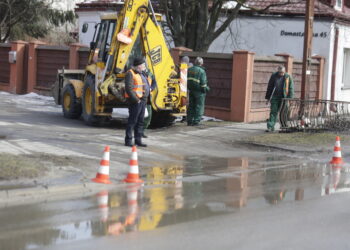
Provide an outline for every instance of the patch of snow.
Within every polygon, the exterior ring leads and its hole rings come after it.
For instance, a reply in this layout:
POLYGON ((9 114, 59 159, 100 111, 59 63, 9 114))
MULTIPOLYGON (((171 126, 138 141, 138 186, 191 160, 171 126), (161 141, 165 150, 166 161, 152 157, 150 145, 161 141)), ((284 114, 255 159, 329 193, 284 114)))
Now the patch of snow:
POLYGON ((222 121, 224 120, 217 119, 213 117, 211 117, 203 116, 202 119, 204 121, 222 121))
POLYGON ((115 118, 127 118, 129 117, 129 113, 128 108, 114 108, 113 110, 112 117, 115 118))
POLYGON ((19 97, 27 98, 31 98, 40 100, 53 101, 54 101, 53 97, 40 95, 36 93, 30 92, 32 93, 24 94, 26 95, 22 95, 19 97))
POLYGON ((0 126, 8 126, 12 125, 12 123, 6 122, 1 122, 0 120, 0 126))
MULTIPOLYGON (((202 120, 200 121, 222 121, 224 120, 217 119, 213 117, 203 116, 202 115, 202 120)), ((177 117, 175 121, 176 122, 181 122, 183 117, 181 116, 179 117, 177 117)))
POLYGON ((35 93, 29 93, 24 95, 20 95, 12 94, 4 92, 0 92, 0 94, 6 96, 7 98, 3 101, 7 103, 15 103, 17 107, 23 108, 29 110, 35 111, 50 112, 61 112, 61 106, 55 104, 54 99, 53 97, 40 95, 35 93))

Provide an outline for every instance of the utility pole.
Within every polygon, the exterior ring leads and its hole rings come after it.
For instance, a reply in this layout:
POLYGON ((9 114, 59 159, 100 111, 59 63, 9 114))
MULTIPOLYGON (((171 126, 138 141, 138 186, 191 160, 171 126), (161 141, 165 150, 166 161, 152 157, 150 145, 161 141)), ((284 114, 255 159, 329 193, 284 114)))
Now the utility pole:
POLYGON ((312 47, 313 30, 314 12, 314 1, 316 0, 306 0, 306 14, 305 18, 304 39, 304 44, 303 59, 302 72, 301 95, 301 100, 305 100, 309 99, 310 89, 311 62, 312 58, 311 59, 312 47))

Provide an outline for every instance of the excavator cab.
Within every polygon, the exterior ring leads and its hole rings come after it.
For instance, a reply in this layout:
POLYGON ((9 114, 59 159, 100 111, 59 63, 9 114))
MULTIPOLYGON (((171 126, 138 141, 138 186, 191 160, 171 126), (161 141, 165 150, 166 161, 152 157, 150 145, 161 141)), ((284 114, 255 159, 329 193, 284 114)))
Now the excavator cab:
POLYGON ((93 40, 90 44, 90 52, 88 60, 88 66, 95 63, 100 62, 107 63, 108 54, 111 48, 112 38, 116 28, 117 20, 117 15, 109 14, 101 16, 101 23, 95 26, 95 31, 94 35, 93 40))

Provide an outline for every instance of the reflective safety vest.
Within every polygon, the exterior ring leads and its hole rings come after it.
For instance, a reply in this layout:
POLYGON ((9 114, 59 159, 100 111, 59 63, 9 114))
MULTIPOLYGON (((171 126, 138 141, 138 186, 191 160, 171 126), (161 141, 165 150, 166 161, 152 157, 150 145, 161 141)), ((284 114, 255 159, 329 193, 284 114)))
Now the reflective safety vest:
MULTIPOLYGON (((134 70, 130 69, 129 72, 131 72, 133 77, 133 90, 138 98, 142 98, 144 93, 144 83, 140 74, 135 73, 134 70)), ((151 79, 148 75, 147 79, 149 84, 151 84, 151 79)), ((129 96, 125 91, 125 97, 128 98, 129 98, 129 96)))

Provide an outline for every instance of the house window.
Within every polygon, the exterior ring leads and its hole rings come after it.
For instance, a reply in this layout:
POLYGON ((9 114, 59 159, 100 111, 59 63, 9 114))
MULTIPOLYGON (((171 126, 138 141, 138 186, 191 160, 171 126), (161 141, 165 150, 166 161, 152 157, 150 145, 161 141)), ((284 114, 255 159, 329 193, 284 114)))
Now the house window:
POLYGON ((344 48, 344 53, 343 68, 342 85, 343 88, 350 88, 350 48, 344 48))
POLYGON ((336 9, 342 9, 342 4, 343 0, 336 0, 336 7, 335 5, 336 9))

